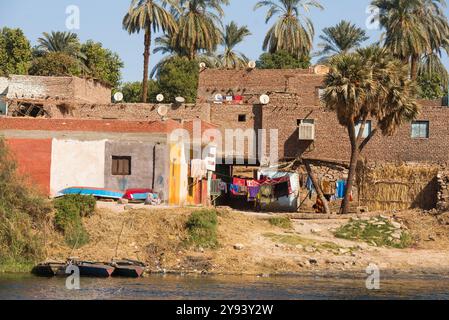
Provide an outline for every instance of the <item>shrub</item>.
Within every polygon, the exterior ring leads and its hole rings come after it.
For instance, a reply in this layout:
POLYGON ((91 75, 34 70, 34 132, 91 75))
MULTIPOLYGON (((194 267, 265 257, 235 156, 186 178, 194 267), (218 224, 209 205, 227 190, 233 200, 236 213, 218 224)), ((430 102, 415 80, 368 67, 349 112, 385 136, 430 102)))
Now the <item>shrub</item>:
POLYGON ((52 210, 51 203, 41 195, 33 190, 28 182, 17 174, 16 165, 15 161, 11 156, 4 140, 0 138, 0 265, 0 269, 12 271, 16 270, 19 265, 24 266, 33 264, 43 257, 44 238, 42 230, 49 221, 49 217, 52 210))
POLYGON ((335 235, 338 238, 363 241, 375 246, 382 246, 398 248, 402 248, 411 247, 413 240, 409 233, 404 230, 400 230, 394 227, 392 223, 388 219, 381 217, 374 217, 368 220, 352 219, 346 224, 336 230, 335 235), (399 236, 394 236, 395 233, 399 236))
POLYGON ((271 225, 286 229, 290 229, 292 228, 292 224, 291 220, 287 217, 272 217, 268 220, 271 225))
POLYGON ((56 210, 55 219, 55 224, 58 229, 64 233, 66 243, 71 246, 76 248, 80 247, 89 242, 88 234, 83 225, 82 221, 82 217, 86 217, 92 215, 95 209, 96 202, 94 197, 78 195, 68 195, 54 200, 54 206, 56 210))
POLYGON ((216 210, 205 210, 193 211, 186 224, 186 226, 188 233, 188 244, 193 245, 200 247, 207 248, 215 248, 218 246, 217 233, 217 226, 218 222, 216 210))

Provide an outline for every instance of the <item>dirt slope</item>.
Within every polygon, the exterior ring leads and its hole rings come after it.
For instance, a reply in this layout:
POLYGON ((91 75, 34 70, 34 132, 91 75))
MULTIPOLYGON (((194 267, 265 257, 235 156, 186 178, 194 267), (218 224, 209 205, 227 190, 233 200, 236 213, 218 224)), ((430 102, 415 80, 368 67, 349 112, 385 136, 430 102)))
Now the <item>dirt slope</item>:
POLYGON ((183 243, 187 236, 184 226, 193 208, 159 209, 139 209, 121 212, 108 209, 97 209, 95 216, 83 220, 90 235, 90 243, 82 248, 74 250, 65 246, 61 235, 54 234, 47 239, 47 254, 49 260, 63 260, 69 256, 75 256, 81 259, 96 261, 110 261, 113 257, 137 259, 148 263, 151 271, 202 272, 245 274, 300 273, 309 271, 332 272, 350 271, 364 272, 369 263, 375 263, 382 269, 394 270, 402 272, 442 272, 449 269, 449 226, 438 223, 436 218, 416 211, 396 213, 396 219, 400 220, 409 230, 415 240, 415 245, 408 249, 394 249, 373 247, 364 243, 345 240, 335 238, 331 231, 343 224, 346 220, 295 220, 292 229, 287 230, 271 226, 264 215, 252 215, 220 209, 218 230, 220 247, 214 250, 198 248, 189 248, 183 243), (243 250, 234 249, 235 244, 243 244, 243 250), (116 256, 115 252, 120 233, 121 234, 116 256))

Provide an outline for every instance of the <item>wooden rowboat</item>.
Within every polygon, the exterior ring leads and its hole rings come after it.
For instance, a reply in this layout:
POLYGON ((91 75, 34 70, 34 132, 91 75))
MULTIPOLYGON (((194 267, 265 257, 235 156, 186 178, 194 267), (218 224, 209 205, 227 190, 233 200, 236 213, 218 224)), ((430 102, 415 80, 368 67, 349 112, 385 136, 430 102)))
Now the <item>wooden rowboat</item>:
POLYGON ((67 265, 66 263, 53 262, 49 262, 47 263, 42 263, 35 266, 32 270, 32 274, 42 277, 53 277, 59 275, 65 275, 65 272, 67 265))
POLYGON ((136 261, 128 260, 123 260, 119 261, 113 261, 111 264, 115 269, 111 276, 114 276, 119 277, 138 278, 142 276, 145 270, 145 265, 142 263, 136 261))
POLYGON ((81 277, 82 276, 89 277, 93 277, 106 278, 111 276, 115 269, 116 268, 111 265, 101 263, 82 261, 75 261, 73 264, 79 268, 81 277))

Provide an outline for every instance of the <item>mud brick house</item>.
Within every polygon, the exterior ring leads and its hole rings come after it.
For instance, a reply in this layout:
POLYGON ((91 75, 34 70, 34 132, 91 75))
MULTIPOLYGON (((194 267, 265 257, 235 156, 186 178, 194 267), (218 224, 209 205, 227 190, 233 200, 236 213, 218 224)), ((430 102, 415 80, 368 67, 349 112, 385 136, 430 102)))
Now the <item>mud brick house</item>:
MULTIPOLYGON (((307 70, 207 70, 201 71, 198 92, 198 103, 211 103, 210 121, 222 128, 261 129, 278 129, 278 147, 280 160, 288 160, 304 156, 309 158, 345 161, 349 160, 349 141, 345 129, 338 124, 335 114, 326 110, 321 104, 319 96, 322 88, 323 74, 317 74, 313 69, 307 70), (217 94, 233 96, 240 95, 243 100, 216 103, 215 98, 217 94), (313 126, 314 132, 313 136, 300 134, 301 124, 313 126), (261 104, 258 97, 265 94, 270 97, 269 103, 261 104)), ((403 125, 393 137, 384 137, 379 134, 374 137, 363 153, 369 162, 394 162, 398 161, 413 162, 447 163, 449 157, 449 108, 443 105, 441 100, 436 101, 420 101, 422 112, 414 123, 403 125)), ((366 129, 366 135, 375 128, 376 123, 372 120, 366 129)))
MULTIPOLYGON (((243 165, 229 164, 218 165, 216 170, 219 174, 232 176, 248 169, 251 173, 261 165, 261 159, 253 159, 253 155, 247 150, 249 146, 266 146, 265 152, 277 146, 279 162, 305 158, 315 161, 318 174, 334 180, 345 178, 345 165, 349 159, 349 143, 346 131, 338 123, 335 114, 326 110, 319 100, 326 69, 318 66, 310 69, 282 70, 227 70, 205 69, 200 71, 197 100, 196 104, 135 104, 110 102, 110 89, 93 80, 88 80, 71 77, 67 78, 12 76, 8 79, 0 78, 0 99, 7 104, 2 108, 7 116, 0 117, 0 134, 7 134, 8 140, 27 139, 31 137, 43 137, 42 148, 31 146, 38 156, 41 151, 48 155, 48 149, 64 147, 57 139, 81 140, 114 141, 105 143, 96 149, 102 150, 99 158, 104 157, 104 176, 98 178, 102 185, 113 188, 123 188, 125 183, 107 175, 113 153, 142 144, 151 155, 154 145, 149 136, 159 136, 149 127, 173 124, 174 128, 183 128, 192 134, 194 120, 200 121, 203 132, 211 128, 218 128, 226 140, 226 129, 237 130, 235 135, 228 138, 236 145, 242 142, 245 146, 244 154, 238 154, 235 149, 217 152, 217 162, 244 157, 243 165), (78 120, 80 128, 88 124, 98 123, 98 130, 91 127, 85 130, 70 130, 61 136, 63 130, 54 130, 52 126, 63 126, 78 120), (137 122, 144 124, 135 129, 133 139, 127 139, 128 130, 112 133, 106 129, 121 123, 128 123, 133 129, 137 122), (24 123, 15 121, 27 121, 46 124, 31 131, 23 127, 24 123), (267 136, 265 141, 256 134, 258 130, 266 130, 267 136), (161 117, 158 109, 162 106, 167 110, 166 116, 161 117), (271 132, 272 128, 277 132, 272 142, 271 132)), ((414 205, 419 202, 416 198, 434 197, 435 201, 426 201, 426 208, 436 205, 436 185, 435 170, 447 166, 449 154, 449 108, 440 101, 420 101, 422 111, 415 122, 403 125, 392 137, 375 136, 364 151, 363 156, 367 164, 405 163, 432 167, 422 180, 413 182, 417 186, 404 203, 414 205)), ((207 203, 207 181, 192 183, 189 179, 189 164, 188 160, 176 167, 168 163, 170 174, 182 176, 166 190, 167 198, 170 203, 207 203), (178 192, 169 192, 172 187, 178 192)), ((190 146, 173 148, 168 145, 169 160, 189 158, 190 146)), ((139 178, 129 180, 128 186, 136 186, 153 180, 149 173, 142 173, 139 178)), ((45 172, 45 190, 51 193, 68 183, 54 184, 45 172)), ((366 129, 365 135, 375 128, 376 123, 371 120, 366 129)), ((398 189, 404 187, 405 178, 390 187, 398 189)), ((399 199, 385 199, 379 201, 395 203, 399 199)), ((33 161, 23 157, 24 166, 33 161)), ((168 133, 163 129, 162 133, 164 142, 168 133)), ((61 153, 51 151, 52 156, 61 153)), ((369 197, 362 194, 360 199, 369 197)), ((23 150, 28 145, 24 141, 23 150)), ((279 164, 271 162, 272 167, 279 164)))
POLYGON ((111 103, 111 88, 93 79, 84 79, 76 77, 50 77, 32 76, 12 75, 8 78, 0 78, 0 92, 7 107, 3 107, 3 114, 7 114, 11 116, 53 117, 59 115, 70 114, 71 110, 79 104, 86 103, 111 103))

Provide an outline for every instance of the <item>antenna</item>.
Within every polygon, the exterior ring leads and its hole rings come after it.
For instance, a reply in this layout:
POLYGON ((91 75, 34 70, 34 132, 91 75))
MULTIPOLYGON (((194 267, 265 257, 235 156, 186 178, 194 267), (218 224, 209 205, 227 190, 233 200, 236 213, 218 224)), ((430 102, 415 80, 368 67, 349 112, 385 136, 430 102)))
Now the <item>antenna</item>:
POLYGON ((165 101, 164 100, 165 98, 163 94, 159 94, 156 96, 156 100, 159 102, 165 101))
POLYGON ((265 105, 269 103, 270 101, 270 97, 268 95, 264 94, 260 96, 259 100, 261 103, 261 104, 265 105))
POLYGON ((122 101, 124 97, 122 92, 116 92, 113 97, 115 102, 120 102, 122 101))

